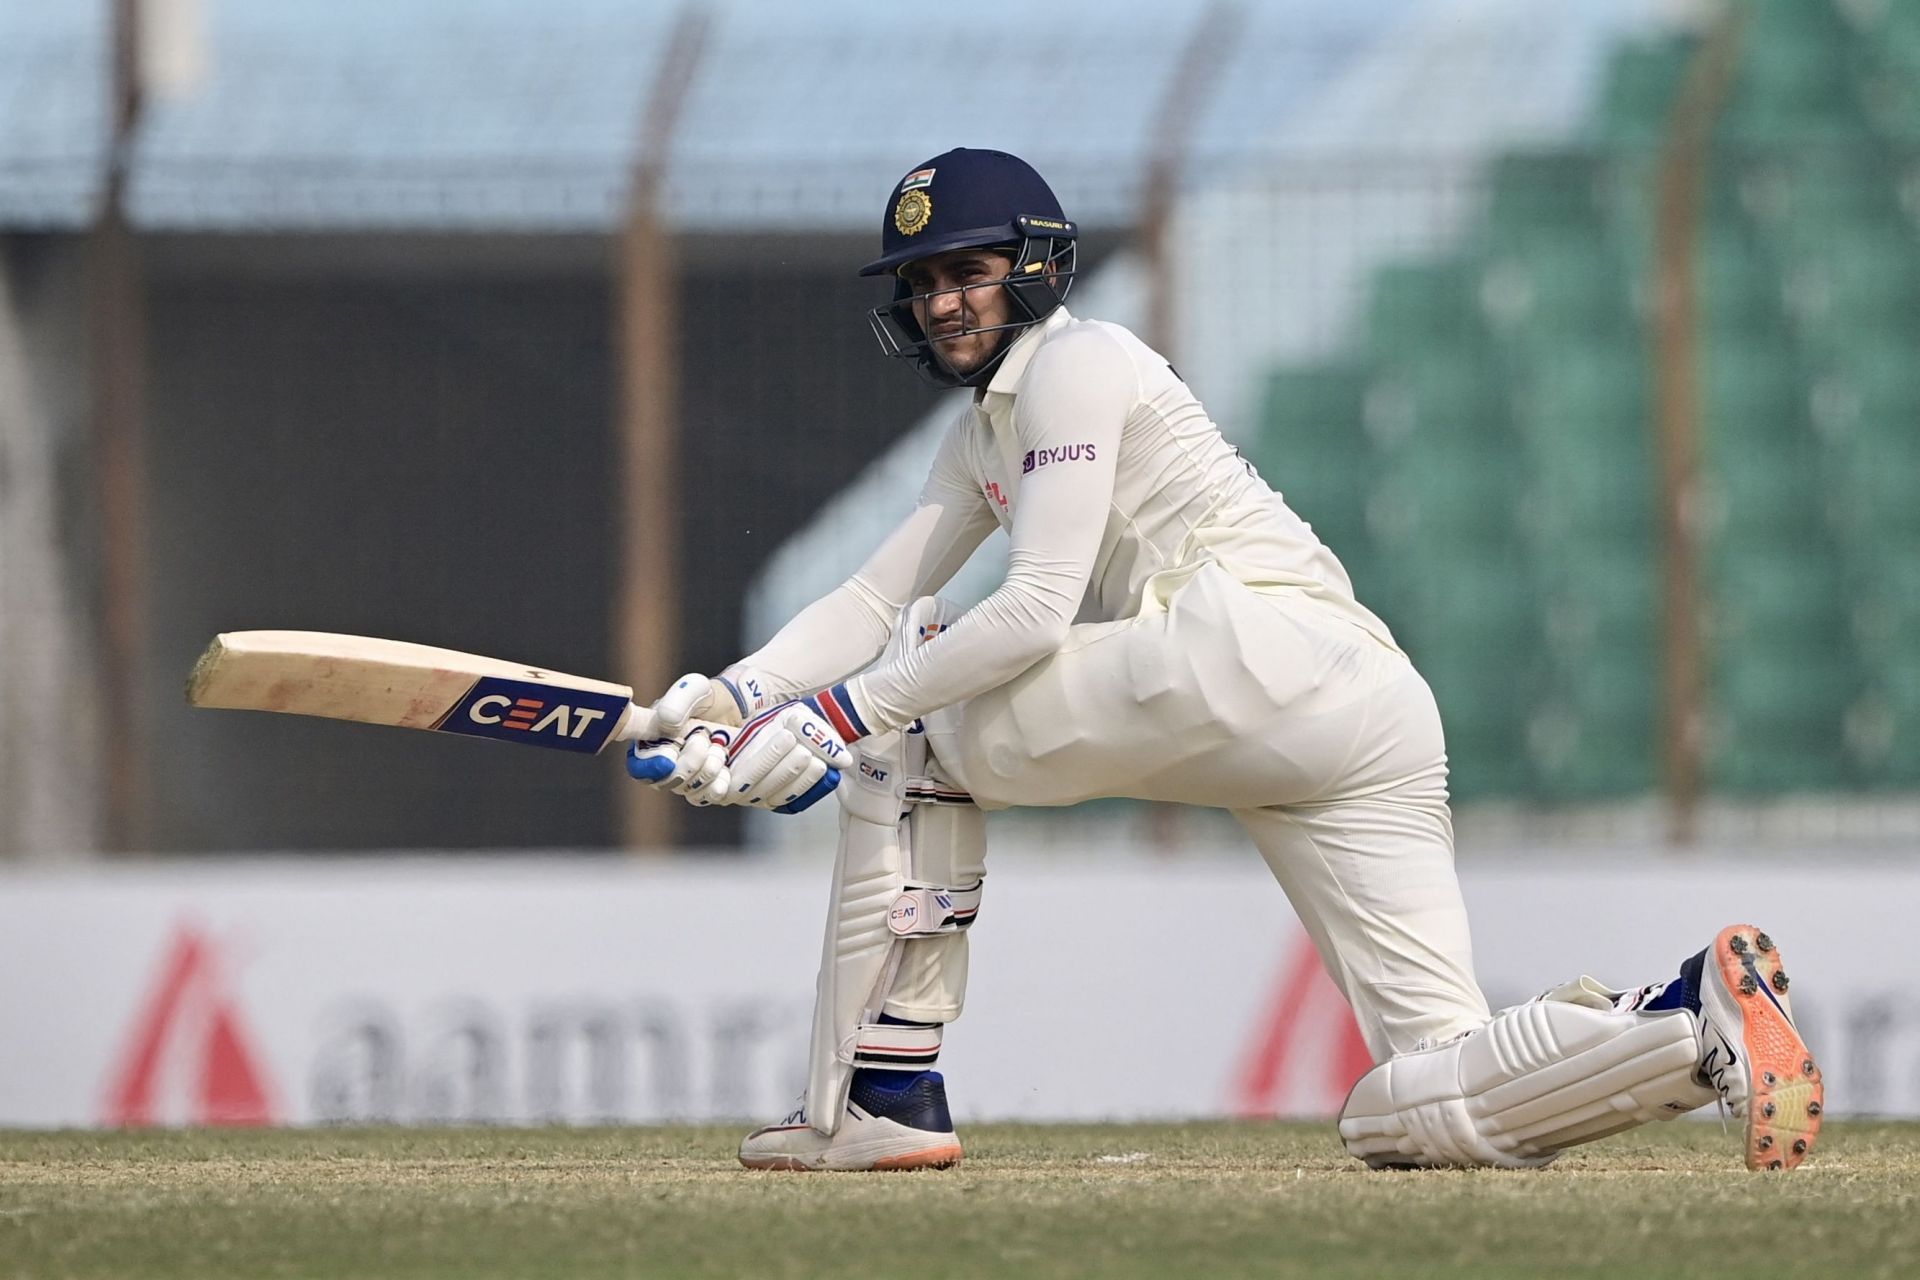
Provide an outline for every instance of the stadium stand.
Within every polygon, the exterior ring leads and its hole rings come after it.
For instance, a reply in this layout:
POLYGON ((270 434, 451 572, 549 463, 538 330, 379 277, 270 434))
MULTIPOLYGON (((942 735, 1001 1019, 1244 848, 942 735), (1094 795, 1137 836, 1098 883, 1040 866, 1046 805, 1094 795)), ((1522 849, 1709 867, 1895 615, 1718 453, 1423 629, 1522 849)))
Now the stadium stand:
MULTIPOLYGON (((1660 609, 1650 278, 1658 157, 1697 39, 1630 40, 1614 52, 1585 135, 1565 147, 1502 154, 1489 168, 1483 209, 1445 257, 1391 264, 1373 274, 1361 332, 1333 362, 1273 372, 1253 454, 1331 542, 1433 683, 1448 725, 1456 798, 1573 801, 1641 795, 1657 785, 1660 609)), ((1920 361, 1920 239, 1914 217, 1920 184, 1903 155, 1920 131, 1920 6, 1757 0, 1745 6, 1736 72, 1715 129, 1697 233, 1697 369, 1709 704, 1707 785, 1727 796, 1920 787, 1920 361)))

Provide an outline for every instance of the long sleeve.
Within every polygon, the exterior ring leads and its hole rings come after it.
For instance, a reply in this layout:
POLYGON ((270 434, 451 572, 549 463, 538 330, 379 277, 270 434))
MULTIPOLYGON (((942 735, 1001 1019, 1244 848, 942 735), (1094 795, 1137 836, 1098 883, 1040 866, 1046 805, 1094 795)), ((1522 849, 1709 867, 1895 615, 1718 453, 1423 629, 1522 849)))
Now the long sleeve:
POLYGON ((1139 398, 1138 377, 1125 350, 1106 332, 1090 329, 1059 336, 1036 356, 1014 404, 1013 424, 1023 466, 1012 524, 1008 574, 1002 586, 939 635, 846 684, 844 692, 867 729, 876 732, 904 726, 923 714, 998 687, 1061 646, 1091 577, 1112 503, 1116 463, 1129 409, 1139 398))
POLYGON ((773 697, 793 697, 821 688, 870 663, 884 648, 899 614, 908 602, 943 587, 996 525, 977 481, 966 464, 964 436, 970 425, 971 410, 944 437, 918 505, 888 536, 857 573, 833 591, 803 609, 764 646, 741 661, 768 679, 773 697))

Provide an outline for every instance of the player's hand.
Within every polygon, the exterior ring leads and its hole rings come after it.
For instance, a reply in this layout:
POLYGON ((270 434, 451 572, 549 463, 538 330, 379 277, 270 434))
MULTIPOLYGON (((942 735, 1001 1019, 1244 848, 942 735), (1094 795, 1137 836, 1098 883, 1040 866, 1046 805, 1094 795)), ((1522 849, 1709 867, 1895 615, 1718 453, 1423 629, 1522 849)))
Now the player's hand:
POLYGON ((736 687, 698 673, 690 673, 679 678, 651 707, 654 735, 631 745, 627 757, 628 773, 635 779, 681 796, 696 805, 727 804, 725 748, 731 738, 730 730, 744 720, 736 687))
POLYGON ((630 777, 678 795, 699 806, 728 803, 728 780, 725 751, 735 731, 725 726, 695 722, 683 729, 684 737, 657 737, 633 742, 625 759, 630 777))
POLYGON ((738 727, 747 717, 742 708, 745 695, 736 695, 737 685, 731 684, 723 677, 710 677, 697 673, 690 673, 681 677, 653 703, 652 710, 659 737, 681 740, 696 721, 731 727, 738 727))
POLYGON ((781 704, 749 720, 726 748, 727 803, 743 803, 785 814, 800 813, 833 791, 852 762, 851 752, 810 698, 781 704))

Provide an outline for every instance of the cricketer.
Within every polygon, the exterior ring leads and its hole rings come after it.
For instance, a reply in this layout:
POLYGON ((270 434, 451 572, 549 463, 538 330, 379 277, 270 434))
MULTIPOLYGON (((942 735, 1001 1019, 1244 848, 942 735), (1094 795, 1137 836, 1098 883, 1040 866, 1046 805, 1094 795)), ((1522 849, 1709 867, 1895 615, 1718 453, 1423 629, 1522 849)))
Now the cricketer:
POLYGON ((1042 176, 1014 155, 962 147, 915 165, 888 195, 879 254, 861 274, 890 277, 893 297, 869 315, 884 348, 941 386, 972 388, 971 404, 947 432, 917 505, 847 581, 799 613, 763 647, 715 676, 687 675, 654 704, 662 736, 633 745, 628 771, 699 804, 743 803, 792 813, 836 792, 842 809, 804 1099, 795 1113, 744 1138, 739 1159, 750 1168, 868 1170, 948 1166, 962 1157, 936 1062, 945 1027, 960 1016, 986 861, 982 810, 1125 797, 1229 809, 1267 862, 1353 1010, 1376 1064, 1352 1089, 1338 1123, 1347 1150, 1371 1166, 1542 1166, 1567 1147, 1718 1102, 1744 1121, 1745 1163, 1756 1170, 1796 1167, 1820 1127, 1821 1076, 1793 1024, 1779 948, 1752 925, 1730 925, 1665 981, 1621 992, 1582 976, 1517 1007, 1491 1012, 1474 976, 1467 917, 1454 867, 1443 730, 1431 691, 1383 622, 1358 601, 1343 565, 1223 437, 1176 370, 1124 327, 1068 313, 1078 234, 1042 176), (996 525, 1011 536, 1005 583, 965 611, 933 596, 996 525))

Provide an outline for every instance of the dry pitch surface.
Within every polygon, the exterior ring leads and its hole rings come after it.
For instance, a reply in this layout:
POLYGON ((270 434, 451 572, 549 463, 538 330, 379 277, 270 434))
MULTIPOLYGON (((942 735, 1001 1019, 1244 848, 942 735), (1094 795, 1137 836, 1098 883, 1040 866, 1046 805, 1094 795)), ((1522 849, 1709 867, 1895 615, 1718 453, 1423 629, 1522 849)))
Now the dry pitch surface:
POLYGON ((737 1131, 708 1128, 601 1130, 434 1130, 0 1135, 0 1277, 110 1276, 560 1276, 1147 1276, 1533 1277, 1920 1276, 1920 1124, 1830 1124, 1808 1166, 1793 1175, 1747 1174, 1715 1123, 1683 1122, 1600 1143, 1539 1172, 1368 1173, 1341 1154, 1327 1125, 973 1127, 965 1166, 942 1173, 863 1175, 748 1174, 730 1158, 737 1131))

